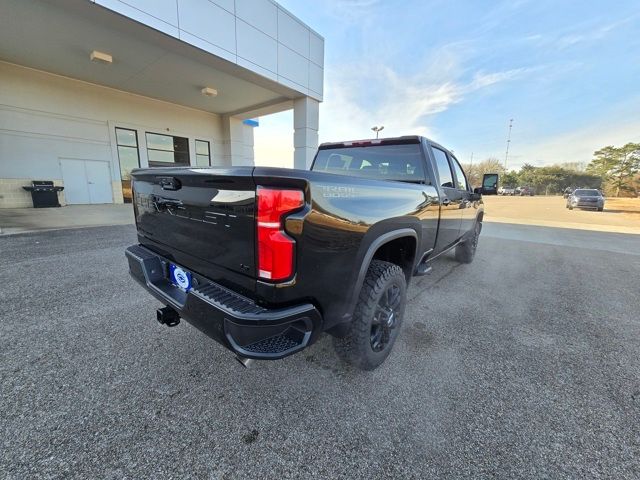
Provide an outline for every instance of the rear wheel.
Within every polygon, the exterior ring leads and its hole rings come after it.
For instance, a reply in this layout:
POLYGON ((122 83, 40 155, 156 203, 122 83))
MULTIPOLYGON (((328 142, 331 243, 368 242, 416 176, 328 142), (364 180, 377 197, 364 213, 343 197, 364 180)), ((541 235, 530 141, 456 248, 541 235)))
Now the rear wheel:
POLYGON ((470 236, 463 242, 457 245, 455 252, 455 256, 456 260, 462 263, 470 263, 473 261, 477 247, 479 237, 482 225, 481 221, 479 220, 475 222, 474 228, 470 236))
POLYGON ((601 212, 605 209, 602 207, 598 207, 598 211, 601 212))
POLYGON ((334 347, 339 356, 345 361, 363 370, 373 370, 385 361, 391 351, 399 332, 402 322, 406 301, 406 282, 404 273, 399 266, 385 261, 372 260, 360 293, 348 334, 342 338, 334 338, 334 347))

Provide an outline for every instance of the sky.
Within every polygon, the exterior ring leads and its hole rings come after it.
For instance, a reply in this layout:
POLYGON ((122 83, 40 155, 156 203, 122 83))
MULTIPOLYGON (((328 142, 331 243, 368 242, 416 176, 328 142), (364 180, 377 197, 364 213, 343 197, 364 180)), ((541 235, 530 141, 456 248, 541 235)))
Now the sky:
MULTIPOLYGON (((508 168, 518 169, 522 164, 547 165, 568 162, 589 162, 594 151, 604 146, 640 142, 640 1, 512 0, 508 1, 404 0, 277 0, 282 5, 325 38, 324 100, 320 108, 320 142, 370 138, 373 125, 384 125, 382 136, 422 134, 453 150, 462 163, 494 157, 504 161, 509 120, 513 119, 508 168)), ((256 164, 292 166, 292 111, 261 118, 255 133, 256 164)))

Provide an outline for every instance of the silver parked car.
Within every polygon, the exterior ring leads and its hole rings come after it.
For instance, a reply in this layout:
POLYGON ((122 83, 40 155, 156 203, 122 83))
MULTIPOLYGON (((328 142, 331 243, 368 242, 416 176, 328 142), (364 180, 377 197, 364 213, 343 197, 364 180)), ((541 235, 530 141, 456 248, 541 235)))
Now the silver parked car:
POLYGON ((512 186, 501 186, 498 190, 498 195, 502 195, 506 196, 507 195, 511 196, 515 195, 515 188, 512 186))
POLYGON ((595 189, 577 189, 567 197, 566 208, 571 210, 575 208, 581 208, 596 209, 603 212, 605 200, 601 192, 595 189))

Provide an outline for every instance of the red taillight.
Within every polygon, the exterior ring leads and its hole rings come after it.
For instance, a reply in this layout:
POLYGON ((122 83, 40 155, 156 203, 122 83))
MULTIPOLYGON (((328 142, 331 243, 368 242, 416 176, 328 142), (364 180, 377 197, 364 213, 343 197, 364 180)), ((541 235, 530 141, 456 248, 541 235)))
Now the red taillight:
POLYGON ((258 263, 258 277, 273 280, 281 280, 291 277, 294 272, 295 241, 284 232, 283 221, 284 215, 303 206, 304 202, 303 192, 299 190, 288 190, 263 187, 258 186, 257 191, 257 241, 258 263))

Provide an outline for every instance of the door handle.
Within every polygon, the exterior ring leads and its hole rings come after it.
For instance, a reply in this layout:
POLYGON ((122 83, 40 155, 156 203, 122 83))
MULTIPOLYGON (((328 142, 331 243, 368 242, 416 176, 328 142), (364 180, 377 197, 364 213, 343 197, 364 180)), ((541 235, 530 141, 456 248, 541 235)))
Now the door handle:
POLYGON ((445 197, 442 201, 442 205, 445 206, 447 206, 451 204, 451 200, 450 199, 445 197))

